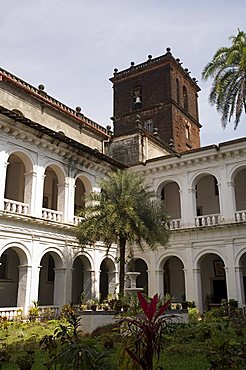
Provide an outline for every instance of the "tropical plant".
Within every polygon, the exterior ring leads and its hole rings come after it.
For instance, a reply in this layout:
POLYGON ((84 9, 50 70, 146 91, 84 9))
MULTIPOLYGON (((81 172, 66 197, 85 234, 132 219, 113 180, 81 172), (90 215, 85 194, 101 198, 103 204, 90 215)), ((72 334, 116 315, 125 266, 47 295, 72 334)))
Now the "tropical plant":
POLYGON ((163 245, 167 243, 169 233, 166 226, 166 217, 164 212, 163 203, 144 181, 142 177, 136 173, 117 170, 119 171, 109 174, 107 179, 102 180, 100 184, 102 191, 91 193, 88 197, 87 205, 81 215, 86 218, 79 225, 77 231, 77 236, 81 244, 94 243, 102 241, 109 250, 113 243, 118 243, 119 249, 120 277, 119 275, 119 289, 120 297, 124 295, 126 250, 128 246, 128 253, 131 257, 133 252, 132 246, 135 245, 143 250, 146 243, 150 249, 154 249, 159 244, 163 245))
POLYGON ((34 363, 34 359, 33 355, 26 353, 28 354, 18 356, 15 360, 15 364, 18 366, 20 370, 31 370, 34 363))
POLYGON ((33 302, 32 300, 33 306, 30 306, 28 311, 29 315, 29 317, 31 320, 35 320, 39 315, 39 304, 38 302, 34 300, 33 302))
POLYGON ((209 102, 213 105, 216 105, 216 109, 222 114, 221 119, 222 127, 225 128, 228 122, 230 122, 231 118, 235 115, 234 122, 234 129, 237 129, 243 109, 246 114, 246 34, 242 31, 238 30, 238 34, 230 38, 232 42, 231 47, 222 47, 218 49, 213 58, 205 67, 202 73, 203 80, 207 80, 210 76, 214 79, 209 98, 209 102))
POLYGON ((126 317, 119 322, 123 324, 124 332, 127 343, 125 350, 134 362, 140 366, 142 370, 153 370, 153 366, 154 356, 159 357, 161 350, 163 332, 168 322, 166 317, 162 315, 168 308, 170 304, 170 299, 158 308, 158 303, 159 299, 157 294, 148 302, 140 292, 138 292, 138 299, 141 307, 145 315, 140 314, 133 318, 126 317))

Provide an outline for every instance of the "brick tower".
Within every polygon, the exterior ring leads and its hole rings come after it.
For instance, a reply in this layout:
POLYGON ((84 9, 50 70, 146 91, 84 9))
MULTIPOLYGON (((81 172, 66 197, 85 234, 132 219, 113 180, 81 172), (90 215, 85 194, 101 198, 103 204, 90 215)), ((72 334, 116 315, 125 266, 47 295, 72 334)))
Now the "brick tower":
POLYGON ((153 59, 149 54, 147 62, 136 65, 132 62, 130 68, 122 71, 114 70, 114 76, 109 80, 113 83, 114 95, 113 115, 114 129, 114 140, 131 135, 139 129, 151 136, 158 138, 160 143, 165 146, 170 146, 177 152, 181 152, 200 147, 200 127, 198 113, 198 105, 197 100, 200 89, 196 83, 196 79, 190 77, 190 72, 182 67, 180 60, 173 57, 170 48, 166 48, 166 54, 153 59))

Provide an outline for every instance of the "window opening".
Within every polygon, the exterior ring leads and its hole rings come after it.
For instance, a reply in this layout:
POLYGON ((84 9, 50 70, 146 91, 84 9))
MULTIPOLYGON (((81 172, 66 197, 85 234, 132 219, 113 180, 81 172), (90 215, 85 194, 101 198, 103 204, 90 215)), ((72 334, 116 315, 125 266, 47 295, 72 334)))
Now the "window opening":
POLYGON ((176 79, 176 100, 179 105, 180 103, 180 90, 179 81, 180 80, 176 79))
POLYGON ((144 124, 144 128, 149 131, 152 132, 153 132, 153 120, 151 119, 147 120, 146 120, 144 124))
POLYGON ((183 100, 184 108, 188 113, 188 96, 187 89, 184 85, 183 88, 183 100))

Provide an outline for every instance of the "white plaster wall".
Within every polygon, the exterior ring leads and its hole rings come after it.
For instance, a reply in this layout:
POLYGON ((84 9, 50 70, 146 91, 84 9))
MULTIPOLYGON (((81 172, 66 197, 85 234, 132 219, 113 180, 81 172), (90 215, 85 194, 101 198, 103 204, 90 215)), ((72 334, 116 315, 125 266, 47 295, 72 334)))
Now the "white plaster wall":
POLYGON ((43 109, 41 109, 41 104, 36 101, 29 96, 25 94, 19 93, 14 89, 8 88, 8 89, 0 87, 0 98, 1 104, 5 107, 10 110, 18 110, 23 113, 24 116, 53 130, 57 132, 61 131, 67 136, 74 140, 75 140, 94 149, 98 149, 101 153, 102 149, 102 143, 101 139, 94 134, 90 133, 83 128, 80 124, 76 123, 61 113, 56 112, 56 110, 52 109, 47 106, 43 109))

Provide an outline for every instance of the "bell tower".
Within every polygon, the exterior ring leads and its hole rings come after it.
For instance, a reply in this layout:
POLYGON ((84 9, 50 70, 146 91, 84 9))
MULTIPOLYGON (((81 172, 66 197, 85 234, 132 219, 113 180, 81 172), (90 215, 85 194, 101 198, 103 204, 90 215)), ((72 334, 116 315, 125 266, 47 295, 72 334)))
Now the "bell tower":
POLYGON ((158 135, 160 144, 170 147, 177 152, 182 152, 200 147, 200 130, 201 126, 199 122, 198 109, 198 93, 200 89, 195 78, 191 78, 188 69, 184 69, 179 59, 175 59, 172 54, 169 47, 164 55, 154 58, 149 54, 148 60, 140 64, 136 65, 132 62, 130 68, 120 71, 115 68, 113 77, 109 80, 113 83, 114 98, 113 107, 114 137, 115 139, 128 136, 141 127, 143 131, 148 133, 149 137, 158 135), (136 121, 138 122, 137 128, 136 121))

